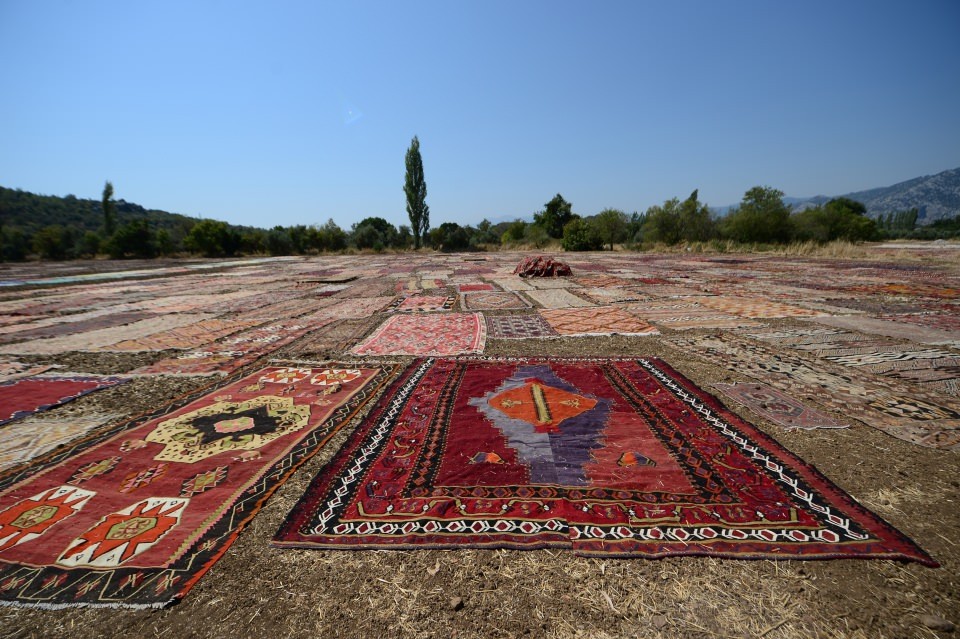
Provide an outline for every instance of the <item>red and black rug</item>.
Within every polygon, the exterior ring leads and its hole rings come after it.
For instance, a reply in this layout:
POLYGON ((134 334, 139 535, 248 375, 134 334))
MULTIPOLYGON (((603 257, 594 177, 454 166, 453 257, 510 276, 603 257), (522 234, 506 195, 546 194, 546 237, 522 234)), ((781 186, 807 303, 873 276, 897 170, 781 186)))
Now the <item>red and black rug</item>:
POLYGON ((514 548, 567 547, 582 555, 656 558, 680 554, 752 559, 887 558, 937 564, 906 537, 855 502, 814 469, 730 411, 658 359, 417 359, 392 386, 338 455, 316 479, 278 532, 274 546, 306 548, 514 548))
POLYGON ((147 415, 61 447, 28 465, 0 476, 0 604, 29 605, 52 608, 76 605, 100 605, 122 607, 160 607, 183 596, 226 550, 277 487, 401 371, 399 365, 372 363, 355 366, 271 367, 245 377, 222 382, 147 415))

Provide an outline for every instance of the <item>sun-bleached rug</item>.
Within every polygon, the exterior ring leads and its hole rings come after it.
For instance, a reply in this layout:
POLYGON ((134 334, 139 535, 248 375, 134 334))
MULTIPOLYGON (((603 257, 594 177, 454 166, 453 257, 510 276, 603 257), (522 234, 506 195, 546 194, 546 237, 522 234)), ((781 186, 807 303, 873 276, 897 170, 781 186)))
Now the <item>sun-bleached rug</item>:
POLYGON ((475 292, 463 294, 462 305, 465 310, 513 310, 530 308, 531 305, 513 292, 505 291, 488 291, 484 292, 475 292))
POLYGON ((529 297, 539 304, 544 308, 551 309, 562 308, 585 307, 591 307, 596 305, 591 302, 589 302, 569 291, 565 289, 557 288, 559 289, 533 290, 526 290, 522 293, 529 297))
POLYGON ((475 353, 482 353, 485 344, 486 330, 483 314, 477 313, 466 313, 452 312, 417 315, 399 314, 390 317, 366 339, 349 352, 358 355, 431 355, 444 356, 475 353))
POLYGON ((619 308, 605 307, 595 307, 593 308, 563 309, 546 309, 538 311, 545 321, 561 336, 596 335, 609 335, 613 334, 646 336, 659 334, 658 330, 652 325, 619 308))
POLYGON ((716 383, 715 387, 734 400, 746 406, 763 417, 788 429, 802 429, 806 430, 848 428, 823 413, 804 404, 783 392, 763 384, 762 383, 716 383))

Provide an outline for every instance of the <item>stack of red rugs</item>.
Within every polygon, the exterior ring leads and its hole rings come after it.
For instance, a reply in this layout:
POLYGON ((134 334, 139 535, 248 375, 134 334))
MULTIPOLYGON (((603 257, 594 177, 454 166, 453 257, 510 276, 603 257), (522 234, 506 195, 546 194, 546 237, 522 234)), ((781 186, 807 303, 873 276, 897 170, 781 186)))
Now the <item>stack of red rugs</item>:
POLYGON ((541 256, 524 258, 513 272, 523 278, 532 277, 548 277, 571 276, 572 272, 569 266, 562 262, 541 256))

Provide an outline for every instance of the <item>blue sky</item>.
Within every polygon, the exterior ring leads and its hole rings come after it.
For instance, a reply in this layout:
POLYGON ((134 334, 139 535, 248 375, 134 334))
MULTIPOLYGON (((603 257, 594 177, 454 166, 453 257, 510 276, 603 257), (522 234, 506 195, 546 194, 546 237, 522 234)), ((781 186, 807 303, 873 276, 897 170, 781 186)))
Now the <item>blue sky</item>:
POLYGON ((259 226, 324 223, 329 217, 345 228, 370 215, 405 224, 404 155, 414 134, 420 139, 433 226, 448 220, 464 224, 529 215, 559 191, 584 216, 610 206, 630 212, 700 189, 701 200, 716 206, 735 203, 753 185, 770 185, 794 196, 836 194, 884 185, 960 166, 960 3, 955 0, 903 2, 715 2, 519 2, 313 2, 0 0, 0 185, 48 194, 98 198, 105 180, 113 181, 118 198, 173 212, 259 226))

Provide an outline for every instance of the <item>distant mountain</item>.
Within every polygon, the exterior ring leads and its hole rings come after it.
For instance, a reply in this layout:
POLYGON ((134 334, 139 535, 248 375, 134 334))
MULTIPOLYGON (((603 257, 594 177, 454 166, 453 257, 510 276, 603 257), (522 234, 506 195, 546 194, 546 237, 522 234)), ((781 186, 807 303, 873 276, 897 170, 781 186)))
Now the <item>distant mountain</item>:
MULTIPOLYGON (((960 167, 930 176, 924 176, 915 178, 889 186, 844 194, 842 196, 861 202, 867 207, 868 215, 873 218, 893 212, 918 208, 918 224, 929 224, 939 219, 950 218, 960 215, 960 167)), ((796 210, 802 210, 825 203, 833 198, 821 195, 809 198, 784 198, 785 203, 791 205, 796 210)))

